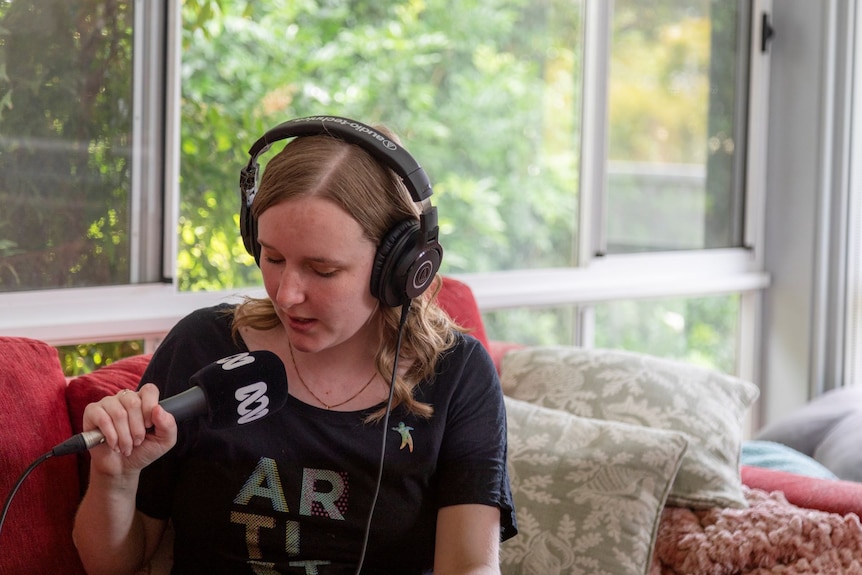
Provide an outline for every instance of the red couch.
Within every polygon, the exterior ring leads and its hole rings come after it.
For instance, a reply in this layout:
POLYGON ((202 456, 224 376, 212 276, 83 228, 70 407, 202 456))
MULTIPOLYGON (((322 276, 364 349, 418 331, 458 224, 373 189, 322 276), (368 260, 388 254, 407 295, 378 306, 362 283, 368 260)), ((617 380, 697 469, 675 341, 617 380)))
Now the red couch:
MULTIPOLYGON (((0 446, 0 495, 5 501, 16 482, 31 463, 80 429, 83 408, 88 403, 117 390, 136 386, 149 357, 139 356, 125 359, 86 375, 69 380, 62 373, 56 350, 43 342, 24 338, 0 337, 0 446)), ((0 573, 7 575, 78 575, 84 573, 71 540, 71 527, 76 507, 85 484, 87 459, 86 455, 49 458, 26 478, 13 500, 0 535, 0 573)), ((862 484, 815 479, 766 469, 742 468, 742 479, 747 485, 769 491, 782 490, 790 502, 800 506, 845 514, 853 512, 862 517, 862 484)), ((489 341, 472 293, 466 285, 448 278, 439 296, 441 304, 463 325, 472 328, 472 333, 488 347, 499 368, 502 355, 517 344, 489 341)))

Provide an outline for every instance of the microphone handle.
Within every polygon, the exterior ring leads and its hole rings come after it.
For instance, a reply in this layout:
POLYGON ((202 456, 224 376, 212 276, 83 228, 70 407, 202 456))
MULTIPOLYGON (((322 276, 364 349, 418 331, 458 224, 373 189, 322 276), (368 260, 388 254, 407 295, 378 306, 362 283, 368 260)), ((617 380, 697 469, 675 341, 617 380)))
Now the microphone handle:
POLYGON ((199 416, 207 415, 209 411, 206 395, 202 387, 196 385, 180 393, 164 399, 158 404, 174 416, 175 420, 179 422, 199 416))
MULTIPOLYGON (((167 398, 160 402, 160 406, 173 415, 178 422, 194 417, 208 414, 208 408, 205 392, 200 386, 194 386, 179 394, 167 398)), ((84 452, 103 443, 105 439, 100 430, 90 430, 75 435, 56 446, 51 451, 52 456, 59 456, 84 452)))

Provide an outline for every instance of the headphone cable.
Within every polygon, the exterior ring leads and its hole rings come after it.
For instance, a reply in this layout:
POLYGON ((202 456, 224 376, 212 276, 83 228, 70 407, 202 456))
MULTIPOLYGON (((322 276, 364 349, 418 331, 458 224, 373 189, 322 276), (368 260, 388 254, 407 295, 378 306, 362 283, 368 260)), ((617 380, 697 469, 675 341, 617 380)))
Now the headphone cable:
POLYGON ((370 534, 371 524, 382 481, 389 421, 392 406, 398 366, 404 328, 412 302, 412 298, 402 305, 402 311, 399 324, 389 392, 383 423, 383 432, 376 484, 366 525, 360 556, 355 575, 359 575, 363 566, 370 534))

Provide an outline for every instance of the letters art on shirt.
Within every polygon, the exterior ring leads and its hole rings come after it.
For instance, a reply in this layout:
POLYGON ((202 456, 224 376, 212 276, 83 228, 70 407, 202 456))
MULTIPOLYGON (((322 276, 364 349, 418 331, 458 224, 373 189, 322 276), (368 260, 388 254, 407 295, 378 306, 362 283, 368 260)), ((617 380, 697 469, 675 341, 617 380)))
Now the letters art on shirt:
MULTIPOLYGON (((297 513, 304 516, 327 517, 334 520, 343 520, 347 508, 348 482, 345 474, 330 470, 305 468, 303 472, 302 484, 297 513), (320 490, 316 486, 329 484, 330 490, 320 490)), ((263 498, 270 502, 273 511, 280 513, 290 513, 275 459, 265 458, 260 459, 255 469, 233 501, 237 505, 249 505, 253 498, 263 498)), ((244 526, 248 555, 252 562, 255 573, 262 575, 274 574, 273 565, 262 561, 260 542, 261 530, 278 528, 275 516, 260 514, 259 509, 254 512, 232 511, 230 522, 244 526)), ((288 555, 298 556, 300 551, 300 536, 299 523, 287 520, 285 527, 285 550, 288 555)), ((306 567, 306 572, 312 575, 317 572, 314 566, 322 563, 316 562, 296 564, 306 567)))

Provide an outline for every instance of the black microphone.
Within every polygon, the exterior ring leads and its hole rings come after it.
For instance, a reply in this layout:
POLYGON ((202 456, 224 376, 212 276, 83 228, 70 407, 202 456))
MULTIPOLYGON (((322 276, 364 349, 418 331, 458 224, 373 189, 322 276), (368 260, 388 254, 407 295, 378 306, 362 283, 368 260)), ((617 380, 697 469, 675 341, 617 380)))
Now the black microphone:
MULTIPOLYGON (((218 429, 230 428, 255 421, 282 408, 287 403, 288 385, 284 364, 277 355, 268 351, 255 351, 236 354, 219 360, 201 369, 190 377, 191 386, 188 390, 160 401, 159 405, 174 416, 177 422, 204 415, 209 426, 218 429)), ((83 452, 104 442, 104 435, 98 430, 91 430, 77 434, 53 448, 50 454, 57 456, 83 452)))

